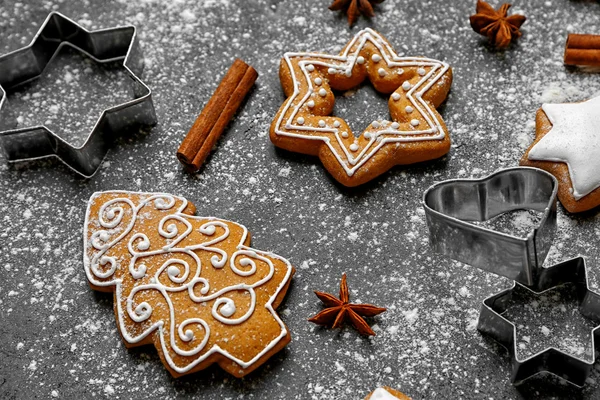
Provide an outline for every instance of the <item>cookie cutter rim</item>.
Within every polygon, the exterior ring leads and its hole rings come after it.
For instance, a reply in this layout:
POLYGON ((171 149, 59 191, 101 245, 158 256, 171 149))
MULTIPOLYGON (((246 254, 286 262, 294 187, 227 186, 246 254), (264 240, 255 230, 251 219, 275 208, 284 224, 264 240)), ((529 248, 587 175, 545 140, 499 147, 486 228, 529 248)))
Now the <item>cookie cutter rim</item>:
POLYGON ((137 32, 135 26, 129 25, 90 31, 58 12, 50 12, 29 45, 0 56, 0 113, 6 101, 7 93, 3 86, 10 89, 37 79, 48 65, 64 46, 69 46, 82 53, 96 62, 102 64, 123 60, 123 67, 133 82, 134 98, 103 110, 84 142, 79 146, 73 146, 44 125, 40 125, 15 129, 0 121, 0 140, 9 163, 27 161, 50 157, 56 157, 71 169, 86 178, 91 178, 97 171, 108 151, 110 142, 123 132, 135 126, 148 125, 156 125, 157 119, 151 96, 152 91, 138 76, 143 70, 144 60, 137 40, 137 32), (50 45, 50 50, 43 48, 50 45))
POLYGON ((485 299, 482 304, 477 329, 481 332, 491 337, 498 343, 507 349, 511 359, 512 371, 510 380, 515 386, 540 373, 546 372, 564 379, 577 387, 582 387, 590 374, 596 361, 596 343, 600 341, 600 294, 590 289, 584 257, 577 257, 543 269, 539 276, 539 281, 531 288, 513 281, 512 287, 504 290, 485 299), (565 352, 553 346, 549 346, 530 356, 521 359, 518 355, 517 348, 517 330, 516 325, 502 315, 508 309, 507 305, 518 285, 526 290, 539 295, 568 283, 576 284, 579 303, 579 313, 597 325, 591 330, 591 361, 565 352))
POLYGON ((500 276, 505 276, 526 286, 533 286, 537 280, 539 272, 550 248, 556 229, 556 218, 558 182, 554 176, 541 169, 529 167, 514 167, 500 170, 481 178, 475 179, 452 179, 439 182, 429 187, 424 193, 422 201, 429 230, 429 242, 433 249, 454 259, 500 276), (507 212, 520 209, 544 211, 542 218, 535 228, 524 237, 517 236, 473 224, 468 221, 485 221, 507 212), (454 208, 458 201, 463 201, 465 193, 469 188, 476 198, 473 203, 464 203, 454 208), (476 212, 470 212, 467 219, 464 215, 457 215, 465 212, 468 206, 476 207, 476 212))

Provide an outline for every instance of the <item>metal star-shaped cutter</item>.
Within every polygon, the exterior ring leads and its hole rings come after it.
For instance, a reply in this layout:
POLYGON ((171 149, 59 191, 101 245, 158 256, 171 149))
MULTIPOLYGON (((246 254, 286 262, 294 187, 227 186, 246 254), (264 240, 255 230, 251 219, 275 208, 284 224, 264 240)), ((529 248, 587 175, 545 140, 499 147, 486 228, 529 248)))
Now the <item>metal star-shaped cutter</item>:
POLYGON ((600 295, 589 289, 585 261, 581 256, 547 268, 542 271, 535 285, 527 287, 515 282, 512 288, 503 291, 484 300, 479 319, 478 330, 490 336, 506 348, 510 354, 512 366, 511 382, 517 384, 541 372, 548 372, 560 377, 577 386, 583 386, 592 369, 595 362, 595 352, 599 350, 596 345, 599 339, 599 325, 591 331, 591 346, 593 353, 591 360, 586 360, 566 353, 553 347, 549 347, 529 357, 521 359, 517 355, 516 326, 501 315, 507 310, 512 295, 515 289, 525 288, 539 294, 566 283, 573 283, 576 287, 580 308, 580 313, 585 317, 600 325, 600 295))
POLYGON ((121 133, 143 125, 155 125, 156 116, 151 97, 151 90, 137 76, 142 72, 144 63, 142 54, 136 38, 136 29, 132 25, 94 31, 89 31, 70 19, 57 12, 51 12, 30 44, 25 47, 0 57, 0 111, 6 100, 5 91, 36 79, 42 74, 45 67, 54 57, 63 46, 71 46, 99 63, 107 63, 123 60, 123 66, 133 81, 134 99, 122 104, 104 110, 84 143, 80 147, 72 146, 44 125, 15 129, 15 124, 10 124, 0 119, 0 139, 9 162, 29 160, 55 156, 76 172, 87 178, 93 176, 106 154, 110 145, 121 133))

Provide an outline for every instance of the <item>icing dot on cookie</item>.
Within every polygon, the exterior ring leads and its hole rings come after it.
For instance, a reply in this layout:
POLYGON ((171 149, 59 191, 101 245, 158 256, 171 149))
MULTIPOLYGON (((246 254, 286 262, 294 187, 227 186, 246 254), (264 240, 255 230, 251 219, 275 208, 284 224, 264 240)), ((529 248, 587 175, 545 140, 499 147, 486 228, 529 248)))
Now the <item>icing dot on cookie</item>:
POLYGON ((306 70, 310 72, 313 72, 315 69, 314 65, 310 64, 309 63, 306 67, 306 70))
POLYGON ((179 268, 173 265, 171 265, 170 267, 169 265, 167 272, 170 277, 174 277, 178 276, 180 272, 179 268))
POLYGON ((336 128, 340 127, 340 125, 341 125, 339 121, 334 121, 333 126, 336 128))
POLYGON ((419 68, 417 71, 417 72, 420 76, 424 76, 426 74, 426 70, 423 68, 419 68))
POLYGON ((352 143, 354 144, 350 145, 350 147, 349 147, 351 151, 357 151, 358 149, 358 145, 356 143, 352 143))
POLYGON ((215 225, 209 225, 207 226, 201 227, 199 230, 202 234, 210 236, 214 234, 216 232, 216 228, 215 225))
POLYGON ((383 76, 387 75, 387 71, 386 73, 385 69, 381 68, 379 68, 378 72, 379 76, 383 77, 383 76))
POLYGON ((398 124, 400 123, 394 122, 391 125, 392 129, 398 129, 400 125, 398 124))
POLYGON ((144 251, 142 250, 147 250, 150 246, 150 245, 149 241, 145 240, 144 240, 140 242, 138 246, 138 249, 144 251))
POLYGON ((307 102, 307 106, 310 108, 312 108, 316 105, 315 104, 313 100, 311 100, 307 102))
POLYGON ((362 65, 363 63, 364 65, 365 61, 364 57, 360 56, 357 59, 357 63, 362 65))
POLYGON ((364 135, 365 138, 370 139, 372 136, 370 132, 365 132, 364 135))
POLYGON ((393 93, 392 96, 392 98, 394 101, 398 101, 401 97, 402 96, 398 93, 393 93))
POLYGON ((404 72, 404 70, 403 69, 400 69, 396 70, 396 72, 398 75, 402 75, 404 72))
POLYGON ((336 73, 336 70, 333 68, 329 68, 328 71, 329 74, 332 74, 336 73))
POLYGON ((108 241, 109 237, 108 233, 104 231, 99 234, 99 239, 104 242, 108 241))
POLYGON ((405 90, 407 90, 411 89, 412 86, 410 82, 409 81, 405 81, 402 85, 402 88, 405 90))
POLYGON ((381 126, 379 122, 378 121, 374 121, 372 124, 373 127, 375 128, 379 128, 381 126))
POLYGON ((297 124, 299 125, 303 125, 305 121, 306 120, 302 117, 299 117, 297 120, 297 124))
POLYGON ((372 59, 374 62, 378 62, 382 59, 380 55, 376 54, 374 54, 373 56, 372 54, 372 59))
POLYGON ((325 127, 326 124, 324 120, 319 120, 318 124, 319 124, 320 127, 325 127))
POLYGON ((413 107, 409 106, 408 105, 405 109, 406 112, 408 113, 412 113, 414 111, 413 107))
POLYGON ((345 131, 341 133, 341 134, 343 138, 347 138, 349 135, 347 134, 349 133, 345 131))
POLYGON ((416 127, 417 126, 420 124, 420 121, 416 119, 412 119, 411 121, 411 125, 416 127))
POLYGON ((318 94, 322 97, 325 97, 327 95, 327 91, 325 89, 321 88, 318 93, 320 93, 318 94))
POLYGON ((316 85, 321 85, 322 83, 322 79, 320 78, 316 78, 314 81, 316 85))
POLYGON ((219 309, 220 313, 225 317, 229 317, 233 315, 235 313, 236 309, 235 304, 232 302, 228 302, 219 309))
POLYGON ((351 69, 347 69, 345 72, 345 75, 348 77, 352 76, 352 71, 351 69))

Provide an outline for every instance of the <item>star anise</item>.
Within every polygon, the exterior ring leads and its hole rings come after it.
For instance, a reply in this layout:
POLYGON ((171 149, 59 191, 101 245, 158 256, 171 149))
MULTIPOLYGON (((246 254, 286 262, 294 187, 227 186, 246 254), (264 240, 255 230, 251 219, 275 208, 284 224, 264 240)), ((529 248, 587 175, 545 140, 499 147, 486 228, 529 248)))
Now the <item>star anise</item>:
POLYGON ((374 17, 374 12, 373 5, 370 3, 377 4, 381 3, 385 0, 333 0, 333 3, 329 7, 329 9, 334 11, 345 10, 348 17, 348 21, 350 26, 354 25, 353 24, 361 14, 363 14, 370 17, 374 17))
POLYGON ((340 292, 339 299, 332 295, 324 292, 315 291, 316 296, 325 304, 326 308, 313 317, 307 320, 319 325, 331 326, 333 328, 339 328, 347 318, 360 334, 375 336, 375 333, 366 322, 363 317, 371 317, 386 311, 386 308, 377 307, 370 304, 355 304, 349 303, 349 292, 345 274, 344 272, 340 285, 340 292))
POLYGON ((525 16, 517 14, 506 17, 511 4, 503 4, 497 11, 489 4, 482 0, 478 0, 477 6, 476 10, 477 14, 471 16, 470 21, 472 28, 478 33, 488 37, 494 44, 498 48, 503 49, 508 47, 513 39, 520 37, 521 33, 519 29, 526 20, 525 16))

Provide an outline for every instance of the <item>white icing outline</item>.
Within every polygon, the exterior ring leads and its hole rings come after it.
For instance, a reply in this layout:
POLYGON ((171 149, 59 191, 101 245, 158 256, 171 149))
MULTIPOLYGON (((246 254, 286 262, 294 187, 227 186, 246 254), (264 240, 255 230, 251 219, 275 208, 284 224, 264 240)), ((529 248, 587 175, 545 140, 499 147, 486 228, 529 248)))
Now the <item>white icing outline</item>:
POLYGON ((350 177, 382 147, 387 143, 402 142, 410 142, 428 140, 442 140, 445 136, 444 129, 434 112, 421 97, 426 92, 448 71, 449 67, 447 63, 432 59, 417 57, 399 57, 392 48, 380 34, 370 28, 366 28, 357 33, 348 45, 342 55, 332 55, 316 53, 301 53, 291 52, 283 54, 293 81, 294 92, 286 101, 285 106, 279 116, 274 131, 278 135, 325 142, 347 174, 350 177), (352 70, 357 60, 357 56, 368 41, 377 47, 381 53, 382 58, 390 68, 399 67, 432 67, 430 71, 419 80, 406 94, 407 98, 426 121, 429 128, 424 130, 416 130, 404 131, 386 128, 373 132, 369 141, 359 154, 354 157, 346 147, 339 134, 339 129, 331 128, 308 127, 292 123, 302 106, 309 100, 314 90, 306 65, 317 65, 328 67, 330 71, 341 71, 345 73, 352 70), (303 58, 298 64, 308 85, 308 89, 305 96, 298 102, 289 115, 290 108, 300 94, 300 82, 296 76, 292 63, 291 58, 303 58), (332 144, 329 136, 299 134, 292 131, 307 131, 329 133, 333 133, 344 153, 340 155, 332 144), (329 63, 319 59, 327 59, 344 63, 343 64, 329 63), (358 40, 360 42, 352 54, 348 54, 358 40), (415 135, 432 135, 415 137, 415 135))
POLYGON ((243 244, 249 235, 245 226, 230 221, 182 214, 189 202, 184 198, 162 193, 145 193, 125 191, 94 192, 89 201, 85 217, 83 237, 84 257, 84 268, 88 281, 98 287, 115 286, 117 320, 122 336, 126 342, 132 344, 139 343, 154 331, 158 330, 162 350, 169 367, 180 374, 186 373, 215 353, 221 354, 246 369, 259 360, 289 334, 287 328, 271 305, 291 278, 292 266, 286 259, 269 252, 258 251, 243 244), (247 362, 237 358, 216 344, 200 357, 183 367, 175 365, 165 342, 164 320, 158 321, 137 335, 130 335, 125 325, 122 304, 122 278, 108 279, 117 271, 117 260, 103 255, 132 230, 140 210, 154 200, 154 207, 166 211, 175 205, 177 198, 183 202, 176 212, 165 217, 159 223, 159 234, 167 239, 175 238, 172 231, 163 229, 165 221, 173 218, 186 222, 186 233, 159 249, 144 251, 140 252, 134 249, 133 242, 140 238, 148 240, 145 234, 134 234, 127 245, 132 257, 128 267, 131 275, 136 279, 143 279, 147 273, 142 263, 136 270, 135 265, 137 258, 159 254, 182 253, 191 256, 198 265, 193 278, 186 284, 182 285, 189 277, 191 270, 189 262, 179 259, 169 259, 159 268, 148 284, 134 286, 126 300, 126 314, 135 322, 143 322, 151 316, 153 309, 147 302, 142 302, 133 309, 133 299, 138 292, 152 290, 160 291, 169 306, 170 316, 169 336, 171 349, 180 356, 194 356, 204 349, 210 338, 210 326, 201 318, 190 318, 181 322, 177 328, 173 305, 168 293, 187 290, 193 301, 203 302, 217 299, 211 311, 212 316, 220 322, 228 325, 239 324, 250 318, 256 308, 256 295, 254 289, 268 282, 275 274, 275 265, 267 256, 282 261, 286 266, 286 274, 264 307, 268 310, 281 329, 280 334, 270 342, 253 358, 247 362), (230 232, 227 222, 243 228, 243 232, 236 250, 229 259, 229 265, 232 271, 241 276, 250 276, 256 272, 256 259, 269 265, 269 274, 251 285, 241 284, 226 287, 209 296, 197 296, 193 289, 198 283, 202 284, 201 294, 205 295, 210 290, 208 281, 200 277, 201 269, 200 259, 193 250, 200 249, 219 253, 222 257, 213 256, 211 263, 214 268, 223 268, 228 255, 222 250, 210 246, 227 238, 230 232), (88 238, 90 208, 96 198, 105 193, 148 196, 136 207, 130 199, 118 197, 105 202, 99 210, 98 221, 102 227, 88 238), (98 244, 98 232, 109 233, 101 228, 114 229, 122 220, 124 213, 122 206, 109 210, 109 222, 103 219, 107 206, 123 201, 132 207, 132 219, 117 238, 103 245, 98 244), (192 225, 184 219, 210 220, 200 227, 200 233, 210 236, 215 235, 217 226, 223 228, 223 234, 203 244, 181 248, 175 247, 192 229, 192 225), (223 296, 229 292, 243 290, 250 292, 250 307, 243 316, 233 319, 219 313, 223 306, 233 307, 233 315, 237 309, 232 299, 223 296), (194 340, 193 330, 183 330, 190 324, 201 324, 205 334, 201 342, 191 350, 180 350, 175 341, 175 333, 184 343, 194 340), (175 288, 161 283, 159 278, 163 271, 172 282, 181 285, 175 288), (175 263, 184 267, 176 276, 169 273, 168 267, 175 263), (91 247, 99 251, 91 260, 88 256, 91 247), (99 268, 103 261, 112 265, 107 271, 99 268), (238 268, 235 264, 238 257, 241 268, 250 266, 249 270, 238 268), (164 204, 164 199, 173 200, 164 204), (217 257, 217 266, 212 262, 217 257), (113 223, 115 218, 119 219, 118 223, 113 223))

